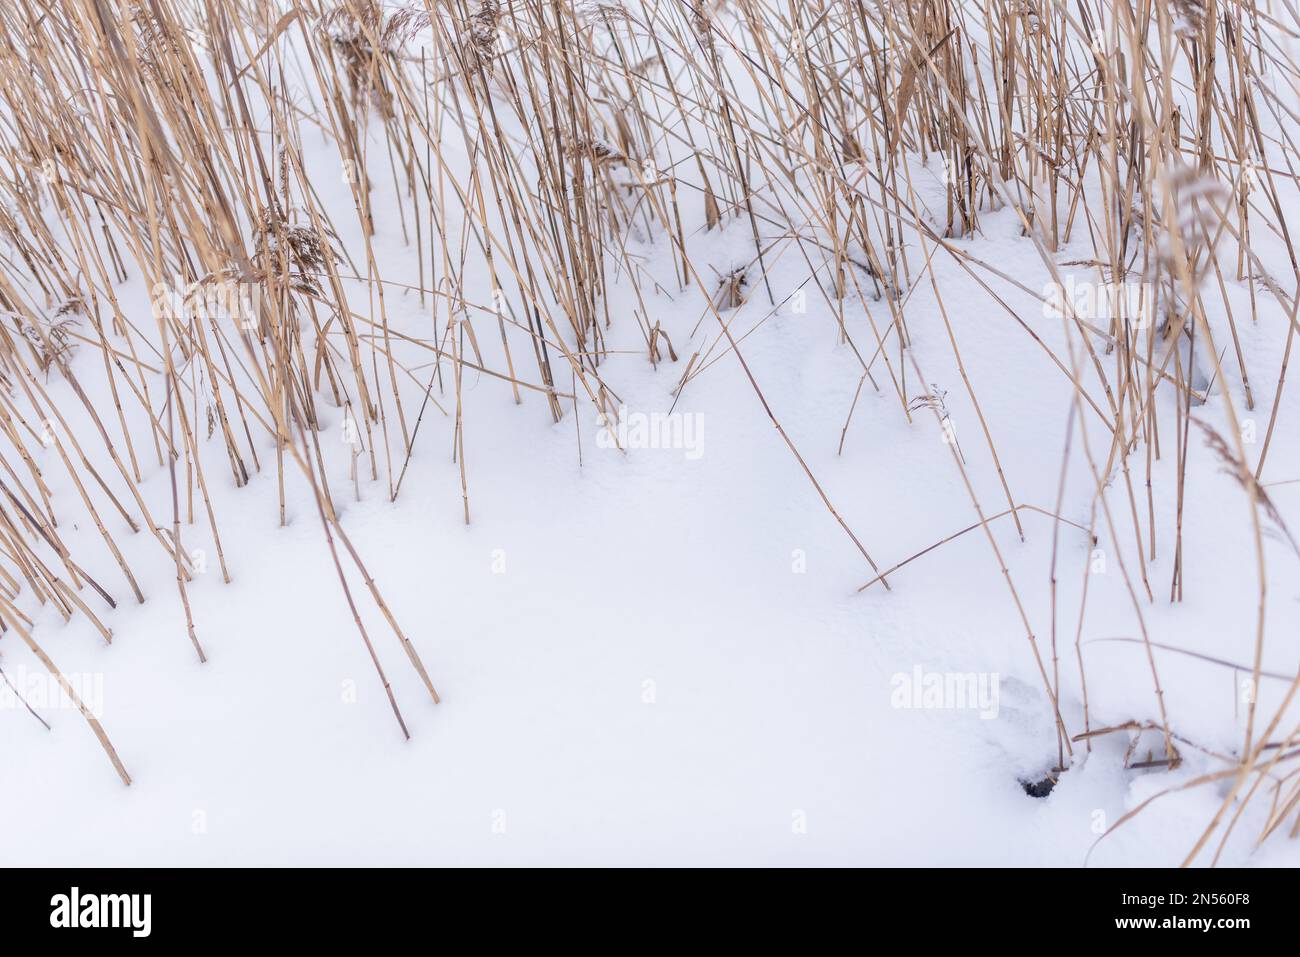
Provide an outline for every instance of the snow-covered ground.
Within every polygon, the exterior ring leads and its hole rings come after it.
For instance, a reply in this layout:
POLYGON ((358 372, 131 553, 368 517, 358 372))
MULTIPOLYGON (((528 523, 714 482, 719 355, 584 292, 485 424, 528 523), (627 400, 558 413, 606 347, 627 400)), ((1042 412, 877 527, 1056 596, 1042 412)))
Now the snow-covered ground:
MULTIPOLYGON (((610 443, 586 401, 554 424, 543 397, 467 369, 463 389, 464 455, 472 522, 465 524, 451 417, 430 406, 396 502, 364 469, 354 496, 343 410, 326 408, 321 434, 344 527, 443 697, 435 706, 370 600, 360 609, 413 737, 403 740, 344 598, 309 488, 296 469, 287 470, 288 523, 280 528, 275 472, 268 467, 242 489, 216 465, 205 472, 233 583, 223 584, 203 518, 185 529, 185 547, 205 551, 188 597, 208 662, 200 665, 186 633, 172 565, 151 540, 107 513, 149 600, 137 606, 84 514, 66 534, 102 559, 86 567, 118 598, 109 646, 86 619, 41 610, 34 633, 65 673, 83 676, 134 784, 123 787, 76 710, 35 705, 49 731, 10 698, 3 724, 5 865, 459 864, 1179 865, 1220 807, 1231 778, 1179 790, 1241 748, 1246 718, 1239 687, 1253 665, 1258 588, 1246 495, 1193 435, 1184 531, 1184 601, 1168 602, 1173 546, 1163 539, 1147 570, 1154 598, 1131 597, 1119 562, 1137 575, 1122 474, 1115 473, 1109 499, 1120 533, 1089 539, 1093 500, 1069 379, 1044 350, 1070 363, 1063 325, 1022 289, 986 273, 980 278, 1029 325, 1041 345, 947 253, 934 253, 933 273, 1024 527, 1023 541, 1008 515, 989 522, 1006 572, 978 527, 857 591, 875 576, 767 415, 753 383, 841 517, 885 570, 979 521, 950 442, 954 437, 984 515, 1003 512, 1005 497, 927 276, 906 292, 907 327, 924 381, 890 349, 907 398, 943 394, 948 431, 922 406, 908 420, 886 376, 865 385, 839 448, 862 371, 822 296, 790 302, 808 267, 792 250, 767 265, 775 308, 761 283, 750 282, 745 306, 728 315, 751 381, 698 291, 680 290, 664 236, 639 235, 628 252, 664 284, 645 307, 669 334, 680 361, 651 364, 636 324, 613 322, 600 374, 632 417, 672 411, 676 441, 610 443), (1085 729, 1079 661, 1088 680, 1088 727, 1160 721, 1136 606, 1152 642, 1220 659, 1152 650, 1183 762, 1177 769, 1125 767, 1163 752, 1161 733, 1120 731, 1073 743, 1058 784, 1044 799, 1025 793, 1060 761, 1052 710, 1016 601, 1022 603, 1072 737, 1085 729), (927 678, 969 674, 979 700, 926 699, 927 678), (1060 524, 1055 521, 1067 424, 1074 430, 1060 524), (673 398, 688 356, 715 361, 673 398), (1125 813, 1171 790, 1110 834, 1125 813)), ((429 339, 429 306, 395 284, 418 281, 387 179, 375 178, 376 246, 393 330, 429 339)), ((1297 557, 1277 536, 1269 539, 1266 674, 1295 675, 1300 593, 1297 557)), ((951 242, 1037 291, 1051 278, 1009 209, 981 213, 979 237, 951 242)), ((1254 847, 1269 802, 1256 799, 1233 831, 1219 863, 1296 865, 1300 851, 1283 833, 1254 847)), ((1253 381, 1276 383, 1287 317, 1271 302, 1241 337, 1253 381)), ((724 274, 753 252, 748 220, 692 232, 691 260, 724 274)), ((1285 393, 1265 481, 1300 479, 1300 392, 1285 393)), ((331 146, 310 153, 325 204, 347 212, 352 199, 331 146)), ((1156 528, 1173 528, 1173 439, 1154 469, 1156 528)), ((170 474, 155 464, 140 489, 154 515, 171 518, 170 474)), ((0 665, 18 685, 42 669, 17 641, 0 641, 0 665)), ((868 358, 874 348, 862 303, 845 308, 847 331, 868 358)), ((58 503, 76 494, 53 449, 41 463, 58 503)), ((1280 512, 1300 524, 1300 483, 1269 486, 1280 512)), ((492 317, 475 321, 489 368, 503 368, 492 317)), ((626 277, 609 290, 611 314, 628 316, 639 304, 626 277)), ((1258 710, 1271 717, 1290 682, 1265 677, 1258 710)), ((104 394, 96 352, 83 348, 75 367, 104 394)), ((1106 457, 1110 432, 1085 414, 1092 456, 1106 457)), ((117 291, 127 309, 148 310, 148 291, 130 282, 117 291)), ((1221 406, 1213 400, 1194 414, 1226 434, 1221 406)), ((1059 263, 1093 255, 1082 228, 1059 263)), ((55 375, 46 388, 68 410, 71 390, 55 375)), ((275 457, 266 432, 253 439, 265 464, 275 457)), ((1194 863, 1209 863, 1222 829, 1194 863)), ((407 382, 408 415, 421 391, 407 382)))
MULTIPOLYGON (((123 789, 75 710, 46 711, 53 733, 18 711, 7 712, 5 818, 26 822, 5 840, 4 860, 20 864, 563 863, 1083 864, 1098 826, 1204 768, 1193 756, 1179 772, 1122 770, 1127 733, 1100 738, 1045 801, 1027 797, 1019 780, 1039 778, 1057 762, 1052 722, 1014 606, 985 540, 970 533, 889 576, 893 589, 854 590, 872 576, 767 420, 736 362, 726 358, 687 389, 676 410, 694 416, 695 448, 606 449, 587 415, 579 464, 572 419, 550 426, 540 399, 516 406, 503 382, 470 379, 464 412, 473 524, 462 523, 458 469, 431 442, 417 452, 396 504, 374 483, 345 508, 344 523, 445 699, 434 707, 373 614, 369 617, 414 739, 401 739, 336 581, 316 516, 302 506, 278 529, 274 480, 264 475, 240 491, 223 475, 213 493, 234 582, 223 586, 211 565, 190 593, 209 664, 199 665, 186 637, 167 563, 155 557, 146 604, 115 610, 111 648, 84 622, 41 621, 39 630, 65 672, 102 675, 102 716, 136 782, 123 789), (989 706, 955 710, 897 707, 899 680, 916 670, 992 674, 998 694, 989 706)), ((975 521, 948 448, 933 421, 909 427, 881 396, 865 396, 839 456, 839 431, 857 380, 830 318, 815 309, 772 317, 741 346, 773 409, 843 515, 883 567, 896 563, 975 521)), ((991 421, 1016 424, 996 435, 1018 499, 1052 508, 1062 451, 1048 444, 1068 412, 1069 394, 1024 335, 992 313, 966 318, 963 354, 991 421)), ((1206 557, 1190 564, 1187 601, 1144 607, 1153 639, 1249 663, 1252 585, 1243 520, 1245 505, 1230 479, 1207 472, 1185 533, 1206 557)), ((1092 575, 1084 655, 1101 691, 1091 702, 1094 727, 1150 716, 1121 709, 1151 697, 1140 645, 1088 641, 1134 633, 1119 574, 1092 575)), ((1220 800, 1212 785, 1171 796, 1097 845, 1094 863, 1177 864, 1220 800)), ((1232 747, 1234 674, 1197 660, 1158 652, 1172 721, 1183 734, 1232 747)), ((993 530, 1044 642, 1051 520, 1030 512, 1023 545, 1005 518, 993 530)), ((1083 531, 1066 526, 1060 544, 1061 669, 1074 674, 1073 614, 1092 547, 1083 531)), ((677 376, 634 355, 606 370, 630 409, 668 410, 677 376)), ((948 383, 933 313, 908 313, 928 376, 948 383)), ((1296 579, 1278 575, 1276 627, 1295 626, 1296 579)), ((1250 860, 1293 863, 1294 846, 1277 843, 1250 860)), ((171 491, 162 469, 145 485, 163 511, 171 491)), ((1066 516, 1086 525, 1086 492, 1067 494, 1066 516)), ((665 312, 684 341, 696 316, 665 312)), ((990 501, 998 489, 987 468, 975 470, 990 501)), ((1078 727, 1079 701, 1065 698, 1067 722, 1078 727)), ((953 421, 966 421, 966 406, 950 393, 953 421)), ((979 465, 982 450, 972 434, 963 451, 979 465)))

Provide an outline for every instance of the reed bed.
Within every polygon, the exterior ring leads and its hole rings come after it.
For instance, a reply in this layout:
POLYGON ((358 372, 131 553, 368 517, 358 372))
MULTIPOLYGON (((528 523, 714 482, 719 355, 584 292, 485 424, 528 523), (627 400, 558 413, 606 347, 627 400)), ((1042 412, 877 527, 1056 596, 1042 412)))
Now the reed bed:
MULTIPOLYGON (((844 519, 748 366, 740 315, 760 323, 799 295, 859 368, 858 394, 845 396, 844 447, 863 390, 881 393, 912 428, 944 428, 949 411, 914 350, 908 310, 913 290, 930 288, 979 429, 965 438, 986 448, 998 476, 998 501, 981 501, 956 443, 951 456, 976 518, 965 532, 984 537, 1019 617, 1057 727, 1059 773, 1100 735, 1139 726, 1094 727, 1086 687, 1062 688, 1060 656, 1081 654, 1084 608, 1057 608, 1058 577, 1079 574, 1053 547, 1050 629, 1034 626, 993 531, 1008 520, 1022 539, 1034 511, 1062 535, 1062 508, 1019 501, 960 351, 963 313, 935 277, 935 262, 954 264, 967 280, 962 294, 1020 326, 1073 391, 1061 469, 1092 487, 1092 540, 1114 543, 1150 671, 1156 766, 1177 767, 1189 745, 1170 724, 1145 610, 1182 599, 1189 562, 1181 531, 1187 470, 1215 460, 1235 477, 1252 522, 1259 581, 1252 679, 1264 671, 1267 536, 1289 531, 1267 492, 1269 450, 1287 439, 1281 410, 1296 327, 1300 276, 1286 213, 1295 206, 1298 69, 1287 53, 1300 24, 1291 1, 808 0, 454 0, 398 5, 362 0, 34 0, 0 10, 0 310, 0 624, 58 674, 32 625, 37 608, 89 619, 108 642, 111 608, 146 597, 123 536, 148 541, 173 570, 185 638, 202 661, 210 640, 190 611, 191 541, 210 542, 222 577, 231 580, 212 483, 276 482, 284 522, 289 488, 306 481, 341 588, 403 734, 407 728, 375 646, 395 641, 435 703, 435 685, 340 520, 341 505, 366 482, 398 500, 413 452, 447 425, 465 522, 473 521, 473 475, 464 428, 465 376, 484 376, 551 420, 613 414, 619 394, 605 374, 611 329, 638 329, 646 363, 668 363, 678 399, 718 361, 735 362, 816 495, 862 557, 864 586, 885 589, 915 568, 844 519), (1058 283, 1079 274, 1106 288, 1141 288, 1098 311, 1058 301, 1051 338, 994 290, 1011 285, 1046 306, 1045 295, 978 254, 982 219, 1011 210, 1025 246, 1058 283), (1241 334, 1268 308, 1288 317, 1277 381, 1253 378, 1241 334), (704 303, 691 341, 673 341, 656 315, 668 293, 704 303), (666 248, 671 274, 649 274, 629 237, 666 248), (720 230, 736 237, 734 262, 710 262, 700 243, 720 230), (343 430, 353 489, 329 481, 339 446, 327 432, 343 430), (806 276, 795 289, 773 283, 772 264, 795 262, 806 276), (151 507, 144 483, 166 474, 168 510, 151 507), (378 219, 405 237, 400 264, 375 228, 378 219), (1258 445, 1241 441, 1246 413, 1266 423, 1258 445), (374 606, 392 634, 371 634, 360 608, 374 606), (1082 236, 1092 255, 1063 261, 1060 251, 1082 236), (1152 478, 1169 458, 1177 463, 1173 486, 1152 478), (1223 415, 1219 430, 1197 416, 1209 402, 1223 415), (1174 574, 1158 580, 1152 567, 1169 554, 1174 574), (72 515, 95 532, 68 539, 72 515), (1057 703, 1082 696, 1081 716, 1057 703), (1246 312, 1228 286, 1249 291, 1246 312)), ((1299 674, 1274 714, 1250 709, 1240 748, 1194 784, 1219 785, 1223 803, 1187 856, 1225 839, 1252 800, 1269 804, 1263 834, 1300 831, 1300 726, 1289 722, 1299 674)), ((131 781, 99 721, 83 712, 123 781, 131 781)))

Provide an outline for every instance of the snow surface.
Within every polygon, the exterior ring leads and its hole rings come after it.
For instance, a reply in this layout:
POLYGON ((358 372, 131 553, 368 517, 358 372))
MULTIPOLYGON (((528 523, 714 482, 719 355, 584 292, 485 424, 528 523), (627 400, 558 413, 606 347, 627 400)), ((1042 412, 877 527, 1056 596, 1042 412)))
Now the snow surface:
MULTIPOLYGON (((1051 712, 1012 598, 982 533, 962 535, 858 594, 873 574, 818 497, 727 350, 672 403, 686 355, 712 347, 719 331, 700 294, 673 285, 651 305, 683 360, 651 367, 635 322, 614 322, 603 375, 630 409, 700 415, 703 451, 602 448, 589 404, 554 425, 538 393, 516 405, 505 382, 467 372, 464 417, 472 524, 464 525, 450 418, 430 408, 398 501, 389 503, 386 482, 363 481, 353 501, 338 409, 324 426, 343 523, 444 698, 433 706, 368 599, 363 613, 414 737, 402 740, 341 593, 306 486, 291 468, 288 525, 281 529, 272 468, 240 490, 217 466, 206 471, 234 583, 222 584, 202 521, 185 529, 187 547, 208 547, 209 565, 189 592, 209 663, 200 666, 185 633, 171 565, 142 533, 127 548, 149 600, 135 606, 108 555, 90 571, 117 586, 111 647, 80 616, 68 624, 44 611, 36 634, 64 671, 104 675, 103 720, 135 782, 121 786, 77 712, 49 708, 50 733, 19 708, 3 712, 5 777, 0 813, 9 822, 0 861, 10 865, 465 864, 1173 865, 1181 862, 1227 792, 1215 783, 1167 795, 1099 843, 1096 825, 1222 764, 1189 748, 1179 770, 1125 770, 1126 733, 1076 745, 1072 766, 1049 797, 1036 801, 1021 788, 1058 761, 1051 712), (998 714, 894 707, 894 677, 924 671, 998 674, 998 714)), ((905 421, 896 396, 865 386, 840 455, 836 446, 861 372, 820 295, 803 314, 771 308, 759 284, 735 319, 741 351, 776 415, 839 511, 881 567, 888 567, 977 521, 948 446, 928 411, 905 421)), ((944 253, 933 259, 965 361, 1017 500, 1051 511, 1056 499, 1071 388, 1036 343, 944 253)), ((1153 640, 1250 664, 1256 592, 1246 497, 1197 444, 1185 523, 1186 601, 1169 605, 1170 542, 1149 569, 1156 601, 1140 603, 1153 640)), ((1156 719, 1156 704, 1142 646, 1099 639, 1137 635, 1132 608, 1108 536, 1109 568, 1092 576, 1083 635, 1093 727, 1156 719)), ((926 280, 909 291, 907 319, 924 377, 942 389, 985 514, 1001 511, 1003 495, 926 280)), ((1207 748, 1233 754, 1244 734, 1234 672, 1185 655, 1156 651, 1172 727, 1207 748)), ((1049 664, 1051 519, 1024 513, 1025 542, 1005 517, 992 527, 1049 664)), ((1083 730, 1073 638, 1081 586, 1094 546, 1078 528, 1060 529, 1058 619, 1063 714, 1072 734, 1083 730)), ((1271 540, 1268 669, 1294 674, 1299 593, 1295 556, 1271 540)), ((982 213, 980 238, 957 242, 1037 291, 1050 278, 1008 211, 982 213)), ((1258 327, 1242 329, 1246 359, 1257 382, 1275 383, 1286 318, 1264 303, 1258 327)), ((377 249, 386 280, 416 281, 396 216, 382 215, 393 188, 376 176, 377 249)), ((1220 863, 1297 864, 1300 854, 1284 837, 1253 848, 1263 801, 1237 827, 1220 863)), ((723 272, 752 249, 748 222, 692 236, 691 258, 723 272)), ((1059 324, 1021 289, 983 276, 1060 357, 1069 355, 1059 324)), ((1293 387, 1285 399, 1267 476, 1300 477, 1300 449, 1293 440, 1300 395, 1293 387)), ((386 295, 394 328, 428 338, 428 310, 413 292, 386 295)), ((320 145, 315 182, 333 209, 351 208, 331 147, 320 145)), ((791 252, 769 265, 778 303, 808 277, 805 264, 791 252)), ((667 242, 647 235, 632 240, 649 274, 673 275, 667 242)), ((1086 527, 1092 492, 1076 468, 1065 493, 1064 516, 1086 527)), ((1172 528, 1173 455, 1158 464, 1158 528, 1172 528)), ((157 468, 142 489, 156 515, 171 515, 168 473, 157 468)), ((1283 512, 1300 520, 1300 483, 1270 489, 1283 512)), ((38 667, 15 641, 1 642, 3 668, 38 667)), ((50 450, 46 472, 60 502, 72 488, 50 450)), ((859 304, 846 317, 860 347, 872 342, 859 304)), ((626 281, 612 288, 612 313, 635 307, 626 281)), ((128 284, 117 292, 134 309, 148 309, 146 291, 128 284)), ((1271 714, 1283 682, 1265 682, 1260 713, 1271 714)), ((1059 260, 1091 256, 1084 229, 1059 260)), ((103 552, 85 521, 68 537, 103 552)), ((478 339, 491 356, 497 333, 484 321, 478 339)), ((1196 414, 1226 429, 1214 401, 1196 414)), ((98 358, 87 354, 76 368, 93 381, 98 358)), ((908 396, 928 390, 907 368, 908 396)))

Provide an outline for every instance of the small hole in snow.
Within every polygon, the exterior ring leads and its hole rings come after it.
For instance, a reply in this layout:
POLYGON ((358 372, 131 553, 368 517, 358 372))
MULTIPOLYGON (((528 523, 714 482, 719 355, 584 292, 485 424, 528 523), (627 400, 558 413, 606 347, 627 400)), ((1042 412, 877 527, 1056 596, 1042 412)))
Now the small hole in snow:
POLYGON ((1051 793, 1058 780, 1049 774, 1037 780, 1020 779, 1020 783, 1025 793, 1034 798, 1045 798, 1051 793))

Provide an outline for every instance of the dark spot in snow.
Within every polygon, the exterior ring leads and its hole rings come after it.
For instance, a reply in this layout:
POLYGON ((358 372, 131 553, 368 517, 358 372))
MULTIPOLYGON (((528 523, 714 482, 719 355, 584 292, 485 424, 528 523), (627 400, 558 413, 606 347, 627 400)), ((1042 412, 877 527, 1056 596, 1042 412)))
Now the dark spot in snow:
POLYGON ((1049 795, 1057 783, 1056 779, 1048 775, 1036 781, 1021 779, 1020 783, 1026 794, 1035 798, 1044 798, 1049 795))

